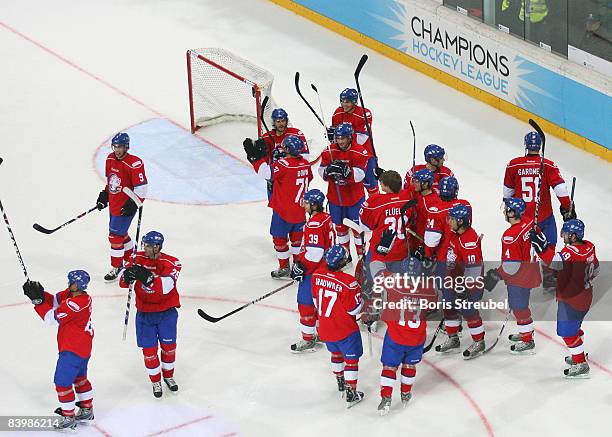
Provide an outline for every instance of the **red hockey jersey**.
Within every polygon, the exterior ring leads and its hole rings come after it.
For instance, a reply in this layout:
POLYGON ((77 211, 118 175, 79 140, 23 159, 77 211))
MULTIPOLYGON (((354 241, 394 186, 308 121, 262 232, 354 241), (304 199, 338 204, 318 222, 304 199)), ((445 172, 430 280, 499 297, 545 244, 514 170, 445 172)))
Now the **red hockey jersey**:
POLYGON ((324 252, 332 246, 335 242, 335 234, 330 214, 324 212, 319 212, 311 216, 304 226, 302 245, 297 259, 306 267, 305 275, 311 275, 322 263, 324 252))
POLYGON ((501 239, 502 249, 501 257, 502 265, 497 269, 501 276, 507 284, 525 288, 533 288, 538 287, 541 283, 541 277, 539 264, 534 254, 532 254, 531 244, 529 238, 529 231, 533 228, 534 222, 533 218, 526 217, 521 222, 511 225, 503 234, 501 239))
MULTIPOLYGON (((107 181, 106 189, 109 194, 109 206, 110 214, 114 216, 121 216, 121 210, 128 197, 123 191, 124 186, 132 190, 136 188, 147 184, 144 165, 142 159, 130 154, 126 154, 120 161, 116 158, 114 153, 110 153, 106 159, 106 168, 105 173, 107 181)), ((142 201, 145 199, 139 196, 142 201)))
POLYGON ((361 146, 354 144, 347 150, 343 152, 335 143, 330 145, 330 150, 322 153, 319 171, 322 178, 325 170, 325 169, 331 162, 337 160, 346 162, 352 169, 352 173, 345 184, 338 184, 330 178, 327 182, 328 184, 327 195, 328 201, 336 205, 343 206, 351 206, 356 204, 365 195, 363 181, 369 156, 367 151, 361 146), (338 187, 342 202, 338 197, 338 193, 336 186, 338 187))

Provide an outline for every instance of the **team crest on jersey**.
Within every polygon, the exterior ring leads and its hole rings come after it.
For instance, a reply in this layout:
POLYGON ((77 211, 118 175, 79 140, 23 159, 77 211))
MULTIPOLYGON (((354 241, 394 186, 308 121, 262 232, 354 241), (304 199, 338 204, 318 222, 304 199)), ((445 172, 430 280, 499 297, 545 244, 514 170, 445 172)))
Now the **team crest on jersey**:
POLYGON ((121 178, 120 178, 115 174, 111 174, 109 178, 108 183, 109 192, 113 194, 115 194, 121 192, 121 178))
POLYGON ((455 253, 451 247, 449 247, 447 253, 447 268, 452 271, 455 267, 457 257, 455 253))

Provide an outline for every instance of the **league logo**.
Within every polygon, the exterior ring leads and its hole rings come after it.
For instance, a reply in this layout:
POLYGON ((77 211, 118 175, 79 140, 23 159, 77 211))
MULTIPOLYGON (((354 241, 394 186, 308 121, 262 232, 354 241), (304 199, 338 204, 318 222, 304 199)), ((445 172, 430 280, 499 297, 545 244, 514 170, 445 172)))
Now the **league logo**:
POLYGON ((116 194, 120 192, 121 192, 121 179, 115 174, 111 174, 108 181, 108 188, 110 193, 112 194, 116 194))

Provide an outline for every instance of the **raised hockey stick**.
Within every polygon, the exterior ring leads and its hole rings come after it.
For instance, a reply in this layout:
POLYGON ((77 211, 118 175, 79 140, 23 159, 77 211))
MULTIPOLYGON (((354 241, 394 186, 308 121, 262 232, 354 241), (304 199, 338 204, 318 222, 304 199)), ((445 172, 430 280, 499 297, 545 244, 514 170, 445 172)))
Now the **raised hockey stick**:
POLYGON ((492 350, 498 343, 502 335, 506 325, 509 319, 511 314, 511 310, 508 310, 506 317, 498 334, 496 339, 493 344, 486 349, 483 353, 483 355, 486 354, 492 350))
POLYGON ((370 125, 365 111, 365 107, 363 98, 359 82, 359 76, 363 67, 369 58, 365 53, 361 58, 356 68, 354 75, 360 103, 364 113, 364 119, 367 131, 374 156, 377 158, 376 149, 375 151, 374 142, 370 125))
POLYGON ((37 223, 33 224, 33 228, 38 231, 45 234, 51 234, 70 224, 92 212, 98 209, 96 205, 90 209, 84 212, 64 223, 56 228, 50 229, 45 228, 37 223))
MULTIPOLYGON (((138 218, 134 248, 132 256, 132 260, 134 263, 138 249, 138 244, 141 226, 143 208, 143 204, 139 197, 130 189, 124 186, 123 192, 127 195, 134 201, 138 208, 138 218)), ((131 304, 131 298, 134 286, 134 281, 129 286, 127 299, 125 316, 124 321, 124 326, 122 339, 125 341, 126 340, 127 330, 130 312, 131 304)))
POLYGON ((411 120, 410 121, 410 126, 412 131, 413 137, 413 159, 412 161, 413 165, 413 167, 412 165, 413 172, 416 165, 416 136, 413 124, 411 120))
POLYGON ((576 181, 576 177, 573 177, 572 182, 571 192, 570 199, 571 211, 575 210, 574 209, 574 200, 573 202, 575 189, 576 181))
POLYGON ((317 87, 313 84, 311 82, 311 87, 316 94, 317 96, 319 107, 319 111, 320 117, 327 132, 327 126, 325 122, 325 118, 323 112, 320 96, 317 87))
POLYGON ((295 76, 295 80, 294 80, 296 91, 300 97, 311 111, 313 114, 324 128, 326 127, 324 122, 323 121, 316 112, 315 110, 302 93, 299 85, 300 73, 296 71, 295 76))
POLYGON ((199 316, 212 323, 216 323, 256 303, 271 296, 276 293, 294 284, 295 281, 292 281, 282 286, 277 288, 262 296, 234 310, 220 317, 215 317, 211 316, 205 312, 201 309, 197 310, 199 316))
POLYGON ((533 119, 529 119, 529 124, 537 131, 540 136, 542 140, 542 144, 540 161, 538 182, 534 221, 534 230, 537 225, 538 221, 540 204, 542 180, 544 167, 544 160, 545 152, 546 138, 544 133, 538 124, 533 119))

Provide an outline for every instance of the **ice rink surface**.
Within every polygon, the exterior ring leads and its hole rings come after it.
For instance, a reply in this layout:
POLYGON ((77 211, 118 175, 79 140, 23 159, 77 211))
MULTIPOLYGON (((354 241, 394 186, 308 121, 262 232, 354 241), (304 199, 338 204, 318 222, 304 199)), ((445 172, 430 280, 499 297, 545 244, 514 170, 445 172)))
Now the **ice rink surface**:
MULTIPOLYGON (((95 168, 96 151, 116 132, 155 118, 189 126, 185 50, 200 47, 225 47, 275 74, 274 97, 318 148, 322 143, 322 130, 295 93, 292 77, 300 70, 305 87, 314 82, 321 93, 328 120, 341 89, 354 85, 353 72, 360 55, 370 53, 361 83, 366 105, 373 110, 375 142, 382 168, 394 168, 404 174, 411 162, 412 137, 408 120, 415 122, 420 162, 423 145, 434 142, 446 147, 463 196, 474 205, 474 229, 485 234, 483 252, 489 261, 499 258, 499 236, 506 226, 499 209, 503 171, 508 160, 523 153, 522 138, 529 126, 263 0, 182 0, 166 1, 110 0, 104 2, 5 0, 0 8, 1 105, 0 194, 31 277, 55 291, 65 288, 65 272, 80 267, 92 273, 95 337, 89 375, 95 390, 96 426, 78 429, 78 435, 313 436, 400 435, 423 436, 610 435, 608 415, 612 406, 612 323, 587 322, 585 346, 591 357, 591 379, 570 382, 561 377, 566 350, 555 335, 554 322, 537 323, 536 356, 512 357, 504 339, 491 354, 466 363, 458 356, 440 357, 431 352, 418 367, 413 401, 402 411, 397 398, 388 417, 377 416, 381 339, 374 339, 374 355, 361 359, 359 385, 368 398, 348 412, 337 396, 326 350, 298 357, 289 353, 289 345, 299 338, 294 287, 217 324, 209 324, 195 314, 198 307, 218 316, 281 285, 268 277, 276 262, 268 231, 270 212, 263 201, 207 205, 177 202, 189 173, 174 181, 170 171, 156 189, 170 201, 146 201, 142 230, 159 229, 167 239, 163 250, 180 258, 183 264, 176 374, 180 392, 154 400, 130 321, 128 342, 121 342, 126 293, 101 278, 109 268, 106 212, 93 214, 50 236, 35 232, 30 225, 55 226, 92 206, 103 183, 95 168)), ((0 329, 3 333, 1 415, 49 415, 58 404, 52 381, 57 350, 54 331, 43 324, 22 294, 23 277, 5 227, 0 233, 0 329)), ((558 164, 567 181, 577 176, 576 205, 601 260, 610 261, 612 242, 608 221, 612 213, 610 164, 549 135, 546 152, 558 164)), ((199 134, 229 153, 242 157, 241 141, 244 134, 256 135, 253 125, 218 125, 199 134)), ((171 143, 155 148, 157 162, 186 160, 171 143)), ((204 183, 210 162, 190 167, 195 183, 204 183)), ((215 182, 230 185, 244 183, 220 171, 215 182)), ((487 340, 496 336, 501 322, 488 322, 487 340)), ((134 142, 132 152, 144 155, 151 151, 134 142)), ((201 141, 203 155, 210 146, 201 141)))

